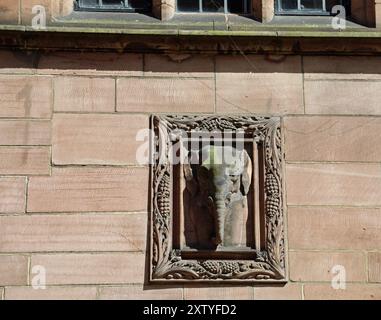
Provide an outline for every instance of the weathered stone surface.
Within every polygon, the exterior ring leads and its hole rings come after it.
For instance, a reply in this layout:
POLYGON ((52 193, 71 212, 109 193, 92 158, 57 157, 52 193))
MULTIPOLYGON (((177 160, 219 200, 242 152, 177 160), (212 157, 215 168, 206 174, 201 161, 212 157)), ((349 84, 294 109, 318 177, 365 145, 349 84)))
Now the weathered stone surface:
POLYGON ((54 18, 58 18, 63 17, 68 15, 73 12, 74 7, 74 3, 70 0, 57 0, 52 2, 52 15, 54 18))
POLYGON ((381 183, 380 166, 376 164, 350 163, 330 164, 321 164, 315 163, 301 164, 290 164, 286 165, 287 196, 287 203, 290 205, 335 205, 364 206, 373 206, 380 205, 381 199, 381 183))
POLYGON ((381 249, 381 209, 377 208, 354 208, 326 207, 313 206, 311 207, 288 207, 288 213, 289 247, 292 249, 325 249, 340 250, 345 249, 368 250, 381 249))
POLYGON ((336 56, 333 55, 329 56, 303 56, 303 69, 306 74, 313 73, 320 74, 324 76, 323 74, 345 74, 350 77, 354 77, 358 74, 364 75, 381 74, 379 66, 380 62, 379 57, 375 56, 367 56, 365 59, 364 56, 336 56))
POLYGON ((372 282, 376 282, 380 283, 381 281, 381 253, 379 252, 370 252, 368 253, 369 277, 369 281, 372 282))
POLYGON ((141 253, 115 253, 87 254, 57 254, 35 255, 32 256, 31 266, 42 265, 46 268, 47 272, 46 280, 48 285, 81 284, 118 284, 143 283, 144 279, 145 254, 141 253))
POLYGON ((254 300, 302 300, 302 287, 300 284, 288 283, 287 285, 283 286, 254 287, 254 300))
POLYGON ((0 120, 0 145, 14 146, 19 145, 29 146, 32 145, 51 145, 51 125, 50 121, 46 121, 16 120, 0 120))
POLYGON ((303 113, 303 91, 302 78, 301 74, 281 73, 246 73, 242 74, 238 73, 217 73, 216 78, 216 104, 217 112, 226 113, 247 113, 270 114, 296 114, 303 113))
POLYGON ((148 199, 148 168, 134 167, 127 168, 107 167, 94 168, 88 167, 84 168, 78 167, 72 168, 53 168, 51 177, 31 177, 29 182, 27 212, 89 212, 96 211, 100 212, 115 211, 146 211, 148 199))
POLYGON ((3 49, 0 49, 0 74, 33 74, 35 71, 33 62, 37 54, 31 54, 30 52, 18 51, 11 51, 3 49))
POLYGON ((210 287, 206 288, 198 287, 188 287, 184 288, 184 299, 187 300, 225 300, 223 299, 232 300, 252 300, 254 297, 253 287, 224 287, 210 287))
POLYGON ((205 113, 214 111, 214 102, 215 98, 214 85, 214 80, 210 79, 174 78, 158 78, 154 77, 150 78, 120 78, 117 82, 117 112, 143 112, 147 113, 164 112, 191 112, 189 113, 201 112, 205 113))
POLYGON ((50 147, 0 147, 0 175, 50 175, 50 147))
POLYGON ((130 285, 126 286, 122 286, 114 287, 116 286, 101 287, 99 295, 100 299, 105 300, 181 300, 183 295, 182 288, 169 288, 161 286, 151 287, 145 287, 142 285, 130 285))
POLYGON ((19 6, 20 2, 13 0, 2 0, 1 6, 0 9, 0 23, 3 24, 16 24, 18 23, 19 15, 19 6))
POLYGON ((381 161, 381 141, 379 138, 381 134, 381 118, 375 117, 330 117, 326 116, 322 117, 318 116, 309 117, 303 116, 289 117, 284 119, 285 133, 285 152, 287 161, 348 161, 377 162, 381 161))
POLYGON ((89 214, 83 215, 79 214, 55 215, 37 215, 27 216, 23 215, 15 216, 0 216, 0 252, 42 252, 57 251, 61 252, 90 251, 136 251, 145 249, 147 218, 145 214, 126 214, 119 213, 115 214, 89 214))
POLYGON ((295 73, 301 73, 302 71, 301 56, 272 55, 250 54, 243 55, 218 55, 216 58, 216 74, 245 73, 250 73, 254 74, 257 73, 261 74, 272 73, 282 73, 286 74, 295 73))
POLYGON ((0 255, 0 286, 19 285, 27 285, 28 273, 28 257, 23 255, 0 255))
MULTIPOLYGON (((115 165, 138 164, 137 153, 139 148, 144 146, 144 141, 137 141, 137 134, 146 128, 145 137, 146 143, 149 138, 149 121, 147 116, 141 115, 83 115, 61 114, 54 116, 53 123, 53 147, 52 152, 54 164, 102 164, 115 165)), ((146 147, 147 154, 149 150, 149 146, 146 147)))
POLYGON ((77 286, 57 286, 55 287, 47 287, 43 290, 37 290, 32 287, 7 287, 5 294, 5 300, 95 300, 97 296, 97 287, 77 286))
POLYGON ((144 74, 148 76, 161 76, 196 77, 205 77, 214 78, 214 60, 212 56, 190 55, 169 55, 149 54, 144 55, 144 74))
POLYGON ((304 284, 304 296, 306 300, 381 300, 381 285, 361 284, 346 284, 346 289, 336 289, 332 288, 331 283, 325 284, 304 284))
POLYGON ((97 78, 75 77, 59 77, 54 80, 54 111, 75 112, 115 112, 115 79, 109 78, 97 78))
POLYGON ((0 177, 0 199, 1 197, 0 206, 0 214, 5 213, 25 213, 26 197, 26 178, 22 177, 0 177))
POLYGON ((113 76, 139 76, 143 75, 143 54, 123 53, 112 53, 102 52, 102 54, 89 52, 73 52, 57 51, 42 54, 39 61, 37 72, 43 74, 72 75, 91 75, 104 76, 108 75, 113 76))
POLYGON ((0 75, 0 117, 29 118, 50 118, 52 111, 51 103, 52 101, 52 81, 50 77, 34 76, 18 76, 0 75))
POLYGON ((307 114, 318 114, 335 115, 339 114, 348 115, 381 115, 381 110, 379 103, 381 96, 381 76, 370 77, 366 76, 352 78, 347 76, 343 77, 335 76, 331 77, 311 74, 305 76, 304 88, 305 96, 305 109, 307 114))
POLYGON ((366 281, 365 259, 365 254, 362 252, 348 252, 314 251, 293 251, 289 253, 290 265, 290 279, 293 281, 327 281, 331 282, 332 278, 337 274, 331 270, 336 266, 342 266, 345 268, 347 281, 366 281))

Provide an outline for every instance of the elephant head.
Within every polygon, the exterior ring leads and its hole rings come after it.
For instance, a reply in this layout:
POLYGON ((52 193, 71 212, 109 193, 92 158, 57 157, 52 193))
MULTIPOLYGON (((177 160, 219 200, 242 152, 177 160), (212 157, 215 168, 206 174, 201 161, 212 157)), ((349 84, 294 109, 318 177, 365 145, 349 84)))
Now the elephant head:
MULTIPOLYGON (((216 246, 224 246, 225 218, 230 203, 236 200, 241 199, 247 195, 251 184, 252 166, 251 159, 245 150, 239 151, 234 148, 226 146, 206 146, 200 150, 199 157, 199 164, 196 168, 197 182, 198 191, 202 198, 206 202, 209 212, 213 215, 215 235, 213 241, 216 246)), ((188 165, 185 175, 188 181, 192 171, 188 165)))

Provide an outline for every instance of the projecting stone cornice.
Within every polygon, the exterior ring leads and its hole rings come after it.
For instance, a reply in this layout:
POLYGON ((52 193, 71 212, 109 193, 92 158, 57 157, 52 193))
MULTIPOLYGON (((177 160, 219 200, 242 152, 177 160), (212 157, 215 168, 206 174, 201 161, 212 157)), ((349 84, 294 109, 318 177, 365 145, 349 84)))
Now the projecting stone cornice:
POLYGON ((43 30, 36 30, 29 26, 0 25, 0 48, 9 48, 29 50, 101 50, 123 52, 146 52, 169 53, 177 52, 188 53, 263 53, 286 54, 360 54, 381 54, 381 30, 366 28, 351 28, 341 31, 333 31, 327 27, 309 26, 274 26, 246 29, 242 25, 239 31, 237 26, 232 30, 225 30, 216 26, 214 30, 204 26, 192 26, 178 27, 168 24, 160 27, 141 24, 122 28, 114 27, 81 25, 59 26, 48 26, 43 30))

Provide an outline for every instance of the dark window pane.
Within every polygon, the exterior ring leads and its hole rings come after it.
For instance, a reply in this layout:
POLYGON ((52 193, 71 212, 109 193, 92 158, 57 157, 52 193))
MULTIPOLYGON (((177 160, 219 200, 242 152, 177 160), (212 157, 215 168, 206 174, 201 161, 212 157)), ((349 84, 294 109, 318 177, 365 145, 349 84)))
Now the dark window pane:
POLYGON ((99 4, 99 0, 80 0, 80 3, 78 3, 82 6, 85 6, 94 7, 98 5, 99 4))
POLYGON ((349 1, 345 0, 342 1, 338 0, 326 0, 326 5, 327 11, 331 11, 334 6, 337 5, 342 5, 346 7, 347 7, 349 1))
POLYGON ((130 0, 128 1, 129 7, 136 9, 141 9, 150 8, 150 6, 151 0, 130 0))
MULTIPOLYGON (((228 3, 228 11, 232 13, 244 13, 245 11, 245 4, 244 6, 245 1, 243 0, 229 0, 228 3)), ((246 0, 249 1, 251 0, 246 0)))
POLYGON ((104 6, 118 6, 122 7, 124 6, 124 2, 121 0, 103 0, 102 2, 104 6))
POLYGON ((177 0, 177 9, 178 11, 187 12, 199 12, 199 0, 177 0))
POLYGON ((297 6, 298 1, 296 0, 282 0, 281 3, 281 9, 284 10, 297 10, 298 8, 298 4, 297 6))
POLYGON ((276 7, 276 11, 280 12, 282 11, 286 11, 290 10, 294 12, 298 11, 301 15, 305 12, 313 13, 315 10, 318 15, 323 11, 331 12, 333 6, 338 5, 343 5, 346 9, 348 15, 348 10, 350 10, 350 0, 300 0, 300 7, 298 8, 298 0, 275 0, 276 7))
POLYGON ((203 0, 203 11, 208 12, 224 12, 224 0, 203 0))
POLYGON ((301 0, 301 9, 304 10, 322 10, 323 8, 323 1, 321 0, 301 0))

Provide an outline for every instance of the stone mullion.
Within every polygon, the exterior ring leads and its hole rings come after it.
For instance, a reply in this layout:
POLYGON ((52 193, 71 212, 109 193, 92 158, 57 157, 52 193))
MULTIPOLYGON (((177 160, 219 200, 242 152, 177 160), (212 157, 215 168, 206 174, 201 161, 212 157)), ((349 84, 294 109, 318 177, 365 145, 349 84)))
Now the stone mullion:
POLYGON ((164 21, 171 19, 174 15, 176 8, 176 0, 152 0, 152 9, 154 16, 164 21))
POLYGON ((254 17, 258 19, 259 21, 264 22, 269 22, 273 19, 274 15, 274 0, 251 0, 252 10, 254 17))

